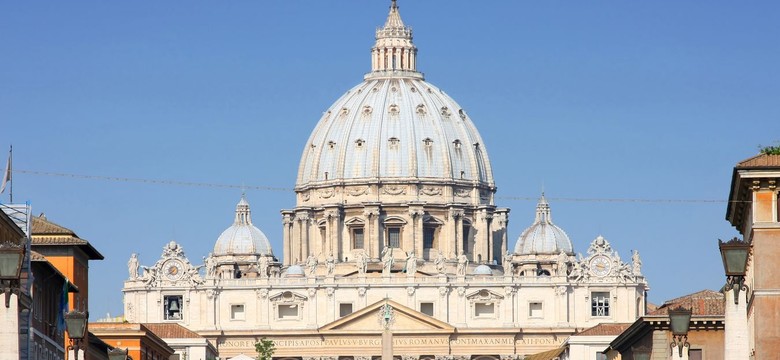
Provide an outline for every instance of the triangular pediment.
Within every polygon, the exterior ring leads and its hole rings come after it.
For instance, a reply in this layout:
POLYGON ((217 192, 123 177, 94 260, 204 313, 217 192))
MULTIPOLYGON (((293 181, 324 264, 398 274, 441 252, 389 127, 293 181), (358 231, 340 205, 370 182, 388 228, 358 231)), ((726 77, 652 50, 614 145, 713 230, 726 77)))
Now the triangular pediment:
POLYGON ((385 310, 385 304, 389 304, 392 309, 392 321, 390 327, 396 333, 425 331, 436 332, 454 332, 455 328, 451 325, 415 310, 407 307, 391 300, 381 300, 342 318, 325 325, 318 330, 321 332, 348 332, 379 333, 384 330, 382 318, 382 314, 385 310))

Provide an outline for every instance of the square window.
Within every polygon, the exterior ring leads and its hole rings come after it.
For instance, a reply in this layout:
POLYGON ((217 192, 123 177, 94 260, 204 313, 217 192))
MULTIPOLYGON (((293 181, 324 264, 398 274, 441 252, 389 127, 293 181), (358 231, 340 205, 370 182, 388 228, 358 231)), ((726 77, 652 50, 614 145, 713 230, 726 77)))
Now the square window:
POLYGON ((477 318, 493 317, 495 313, 495 303, 474 303, 474 316, 477 318))
POLYGON ((164 296, 164 320, 182 320, 182 310, 183 304, 181 295, 171 295, 167 296, 164 296))
POLYGON ((234 305, 231 305, 231 311, 230 316, 231 320, 245 320, 245 309, 243 304, 238 304, 234 305))
POLYGON ((529 318, 542 318, 543 316, 543 311, 542 302, 530 302, 529 305, 529 315, 528 313, 529 318))
POLYGON ((703 358, 703 350, 701 349, 690 349, 689 352, 689 359, 692 360, 702 360, 703 358))
POLYGON ((596 360, 607 360, 607 357, 605 353, 601 352, 596 352, 596 360))
POLYGON ((340 304, 339 305, 339 316, 342 317, 346 316, 352 313, 353 311, 353 307, 352 303, 342 303, 340 304))
POLYGON ((296 304, 278 304, 278 318, 283 320, 292 319, 297 319, 299 314, 299 306, 296 304))
POLYGON ((609 305, 610 297, 610 292, 593 292, 591 295, 591 316, 598 317, 606 317, 610 316, 610 309, 609 305))
POLYGON ((431 302, 422 302, 424 303, 420 303, 420 312, 429 316, 434 316, 434 304, 431 302))

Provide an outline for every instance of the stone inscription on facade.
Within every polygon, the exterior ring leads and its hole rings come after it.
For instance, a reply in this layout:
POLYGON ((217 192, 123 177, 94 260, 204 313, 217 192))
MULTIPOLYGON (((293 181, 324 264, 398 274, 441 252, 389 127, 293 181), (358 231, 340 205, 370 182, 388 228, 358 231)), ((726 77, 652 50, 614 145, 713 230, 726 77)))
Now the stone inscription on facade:
POLYGON ((514 340, 513 338, 464 338, 462 339, 455 339, 451 340, 451 345, 512 345, 514 340))
POLYGON ((560 345, 563 341, 563 336, 557 339, 552 337, 531 337, 529 338, 523 338, 517 340, 517 345, 560 345))
MULTIPOLYGON (((273 339, 275 346, 279 349, 283 348, 320 347, 345 347, 364 346, 381 347, 381 338, 362 338, 360 339, 273 339)), ((447 345, 450 340, 446 338, 394 338, 393 342, 395 346, 406 346, 447 345)), ((217 345, 221 348, 249 348, 253 349, 257 340, 219 340, 217 345)), ((453 342, 459 344, 511 344, 512 339, 460 339, 453 342)))

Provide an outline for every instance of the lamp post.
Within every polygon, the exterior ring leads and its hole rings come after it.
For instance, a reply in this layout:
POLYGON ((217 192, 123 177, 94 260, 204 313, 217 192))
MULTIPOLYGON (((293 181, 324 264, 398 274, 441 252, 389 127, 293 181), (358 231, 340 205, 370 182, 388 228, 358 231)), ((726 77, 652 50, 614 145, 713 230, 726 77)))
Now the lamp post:
POLYGON ((73 310, 64 315, 68 336, 71 340, 71 347, 74 351, 74 360, 78 360, 79 348, 80 343, 86 334, 86 326, 88 317, 88 313, 75 310, 73 310))
POLYGON ((116 347, 115 348, 108 350, 108 359, 111 360, 127 360, 128 358, 128 350, 127 348, 123 349, 116 347))
POLYGON ((745 277, 750 248, 750 244, 735 237, 726 243, 719 239, 719 248, 722 256, 722 260, 727 279, 727 283, 725 290, 733 289, 734 295, 734 302, 738 305, 739 294, 740 290, 748 291, 748 287, 745 284, 745 277))
POLYGON ((20 243, 16 243, 9 241, 0 244, 0 285, 2 290, 5 294, 5 304, 6 308, 10 308, 10 298, 12 293, 19 295, 20 287, 20 276, 22 264, 24 257, 24 246, 20 243))
POLYGON ((681 306, 673 309, 669 309, 668 313, 670 320, 670 329, 674 339, 671 345, 673 349, 676 345, 679 351, 679 355, 682 359, 683 349, 685 347, 690 347, 690 345, 687 341, 687 335, 689 331, 691 317, 692 313, 691 309, 686 309, 681 306))

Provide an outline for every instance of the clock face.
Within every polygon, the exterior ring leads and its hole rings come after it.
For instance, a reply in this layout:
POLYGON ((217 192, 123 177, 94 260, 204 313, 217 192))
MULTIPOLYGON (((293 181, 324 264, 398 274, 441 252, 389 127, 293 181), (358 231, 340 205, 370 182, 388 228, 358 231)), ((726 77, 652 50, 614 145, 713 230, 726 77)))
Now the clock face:
POLYGON ((183 265, 180 261, 173 260, 166 263, 163 268, 163 273, 166 278, 172 281, 175 281, 181 278, 183 274, 183 265))
POLYGON ((602 256, 597 256, 591 260, 590 265, 590 269, 592 274, 599 277, 603 277, 609 274, 611 268, 611 264, 610 260, 606 257, 602 256))

